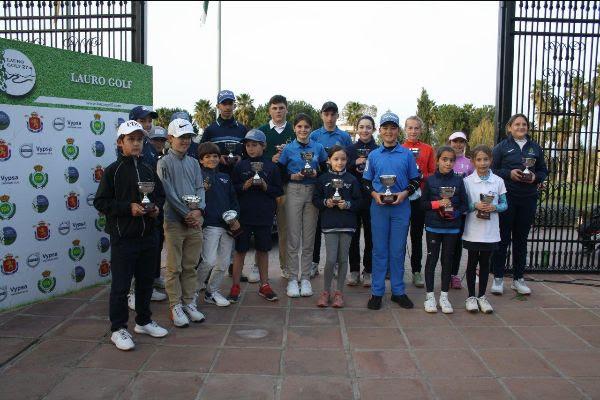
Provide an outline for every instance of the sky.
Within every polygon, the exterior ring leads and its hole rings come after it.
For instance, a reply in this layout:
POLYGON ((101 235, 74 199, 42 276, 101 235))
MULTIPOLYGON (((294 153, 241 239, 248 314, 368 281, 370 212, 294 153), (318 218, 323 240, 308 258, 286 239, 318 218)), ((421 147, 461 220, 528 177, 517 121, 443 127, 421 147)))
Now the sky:
MULTIPOLYGON (((473 104, 477 106, 495 103, 496 70, 499 2, 246 2, 222 1, 222 89, 230 89, 236 94, 249 92, 256 106, 267 102, 273 94, 283 94, 289 100, 305 100, 318 109, 327 100, 335 101, 341 110, 349 100, 377 106, 379 116, 389 108, 403 118, 416 113, 416 102, 424 86, 436 104, 473 104)), ((193 112, 194 103, 200 99, 208 99, 214 105, 218 89, 217 76, 217 1, 210 1, 206 25, 200 26, 202 2, 148 1, 148 48, 147 63, 154 68, 154 107, 181 107, 193 112)))

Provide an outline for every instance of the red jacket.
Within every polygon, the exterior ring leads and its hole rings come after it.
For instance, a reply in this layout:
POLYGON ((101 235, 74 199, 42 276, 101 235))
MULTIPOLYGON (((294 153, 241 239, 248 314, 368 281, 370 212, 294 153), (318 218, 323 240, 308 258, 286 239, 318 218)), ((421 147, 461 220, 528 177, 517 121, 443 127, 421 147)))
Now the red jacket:
POLYGON ((405 141, 402 146, 408 149, 415 148, 419 148, 419 154, 416 160, 418 166, 423 175, 423 179, 420 185, 421 189, 425 188, 424 187, 425 181, 429 176, 434 174, 436 170, 435 153, 434 149, 429 145, 420 141, 414 142, 405 141))

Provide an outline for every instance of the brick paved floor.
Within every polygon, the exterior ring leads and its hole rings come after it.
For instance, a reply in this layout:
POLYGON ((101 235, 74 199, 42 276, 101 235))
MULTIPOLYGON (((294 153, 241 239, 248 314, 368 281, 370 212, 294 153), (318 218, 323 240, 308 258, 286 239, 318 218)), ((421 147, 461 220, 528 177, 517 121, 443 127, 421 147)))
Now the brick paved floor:
MULTIPOLYGON (((154 318, 171 332, 166 338, 156 339, 134 334, 137 349, 126 353, 117 350, 110 342, 107 315, 108 286, 96 287, 0 315, 0 398, 5 399, 290 399, 418 399, 427 398, 450 399, 555 399, 600 398, 600 288, 551 283, 532 283, 533 295, 525 300, 518 300, 510 290, 504 296, 490 298, 496 312, 491 315, 471 315, 464 310, 465 289, 450 292, 456 313, 428 315, 422 309, 423 291, 409 285, 408 292, 417 308, 403 311, 386 297, 382 311, 366 310, 368 289, 348 288, 346 292, 347 307, 341 311, 315 308, 316 296, 291 300, 285 296, 285 283, 272 266, 273 287, 280 296, 280 302, 270 303, 257 296, 257 284, 244 284, 242 301, 226 309, 200 303, 200 308, 207 316, 206 322, 183 329, 173 328, 169 321, 166 303, 153 303, 154 318)), ((570 280, 570 275, 533 275, 537 279, 570 280)), ((316 294, 322 285, 321 275, 312 283, 316 294)), ((574 277, 600 279, 596 276, 578 275, 574 277)))

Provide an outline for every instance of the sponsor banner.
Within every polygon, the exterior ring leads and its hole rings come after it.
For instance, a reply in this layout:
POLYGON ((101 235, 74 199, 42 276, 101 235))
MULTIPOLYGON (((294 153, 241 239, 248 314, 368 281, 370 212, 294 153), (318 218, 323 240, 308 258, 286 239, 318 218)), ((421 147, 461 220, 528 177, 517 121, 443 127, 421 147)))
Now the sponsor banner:
POLYGON ((116 159, 116 132, 119 124, 127 119, 129 109, 136 105, 152 105, 152 72, 150 67, 20 42, 0 39, 0 311, 33 301, 47 298, 110 280, 110 237, 105 232, 106 218, 93 207, 94 197, 106 167, 116 159))

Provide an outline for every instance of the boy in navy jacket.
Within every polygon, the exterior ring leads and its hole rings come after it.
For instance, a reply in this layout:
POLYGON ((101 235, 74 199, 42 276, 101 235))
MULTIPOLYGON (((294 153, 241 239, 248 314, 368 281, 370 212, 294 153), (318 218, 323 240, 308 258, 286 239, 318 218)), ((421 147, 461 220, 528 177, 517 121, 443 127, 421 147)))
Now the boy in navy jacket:
POLYGON ((202 261, 198 269, 198 279, 199 285, 205 281, 210 272, 210 276, 205 292, 204 301, 221 307, 230 305, 229 301, 219 292, 220 287, 230 261, 234 241, 228 231, 238 231, 241 226, 236 218, 230 224, 224 220, 224 212, 239 214, 240 211, 234 187, 229 176, 218 171, 220 156, 220 148, 215 144, 208 141, 199 145, 198 150, 198 155, 202 168, 202 174, 204 178, 204 184, 206 207, 204 212, 202 261))
POLYGON ((270 302, 278 299, 268 282, 268 253, 271 249, 271 232, 274 216, 277 209, 276 198, 283 195, 281 178, 278 166, 262 155, 266 146, 266 135, 258 129, 251 129, 242 140, 248 157, 237 164, 232 172, 232 178, 238 197, 241 211, 240 220, 242 227, 242 233, 236 238, 233 268, 233 283, 229 297, 230 301, 235 302, 239 300, 240 290, 240 277, 246 254, 250 247, 250 237, 253 233, 260 278, 260 286, 258 294, 270 302))

